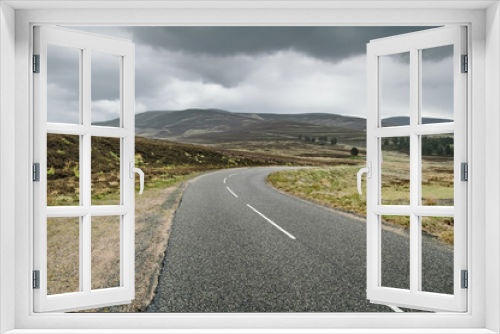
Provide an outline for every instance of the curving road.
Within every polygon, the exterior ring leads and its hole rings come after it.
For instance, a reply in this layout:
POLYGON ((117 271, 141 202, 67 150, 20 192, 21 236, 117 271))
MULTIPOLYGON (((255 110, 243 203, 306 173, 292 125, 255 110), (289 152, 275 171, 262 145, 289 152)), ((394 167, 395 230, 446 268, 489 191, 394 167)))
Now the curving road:
MULTIPOLYGON (((166 257, 156 296, 147 311, 152 312, 394 312, 390 307, 372 304, 366 300, 366 225, 364 221, 278 192, 265 183, 265 177, 271 172, 287 168, 271 167, 219 171, 201 176, 191 182, 185 193, 175 216, 166 257)), ((402 232, 383 231, 383 264, 390 274, 382 278, 389 286, 402 286, 408 279, 408 238, 402 232)), ((426 241, 426 248, 433 260, 429 267, 427 277, 434 277, 435 283, 428 283, 440 290, 452 265, 450 250, 431 238, 426 241)))

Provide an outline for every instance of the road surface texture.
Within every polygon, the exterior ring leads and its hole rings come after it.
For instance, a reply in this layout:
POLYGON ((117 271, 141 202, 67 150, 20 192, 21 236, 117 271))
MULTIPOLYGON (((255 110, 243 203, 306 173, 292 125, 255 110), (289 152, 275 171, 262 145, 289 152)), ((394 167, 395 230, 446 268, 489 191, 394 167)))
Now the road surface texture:
MULTIPOLYGON (((252 168, 220 171, 198 177, 188 187, 174 218, 173 227, 156 296, 146 312, 392 312, 398 309, 372 304, 366 298, 366 221, 280 193, 266 184, 265 179, 269 173, 285 168, 252 168)), ((386 272, 382 279, 390 286, 404 286, 409 280, 409 251, 408 236, 401 232, 388 229, 383 232, 383 265, 386 272)), ((449 280, 449 274, 453 267, 451 250, 434 239, 425 238, 426 251, 423 257, 427 270, 426 285, 440 292, 449 280)))

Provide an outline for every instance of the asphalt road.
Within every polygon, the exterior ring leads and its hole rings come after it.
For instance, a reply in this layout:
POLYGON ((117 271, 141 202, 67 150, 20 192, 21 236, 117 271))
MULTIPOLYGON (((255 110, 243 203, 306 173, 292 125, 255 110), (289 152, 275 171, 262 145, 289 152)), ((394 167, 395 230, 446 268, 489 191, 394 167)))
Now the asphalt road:
MULTIPOLYGON (((366 297, 366 221, 280 193, 264 182, 268 173, 285 168, 253 168, 221 171, 200 176, 188 186, 175 216, 163 269, 156 296, 147 311, 152 312, 394 312, 389 306, 370 304, 366 297)), ((403 287, 409 279, 409 251, 408 236, 403 232, 384 229, 382 241, 383 282, 388 286, 403 287)), ((423 263, 426 271, 424 285, 435 292, 449 289, 448 278, 453 269, 451 249, 432 238, 424 237, 423 263)))

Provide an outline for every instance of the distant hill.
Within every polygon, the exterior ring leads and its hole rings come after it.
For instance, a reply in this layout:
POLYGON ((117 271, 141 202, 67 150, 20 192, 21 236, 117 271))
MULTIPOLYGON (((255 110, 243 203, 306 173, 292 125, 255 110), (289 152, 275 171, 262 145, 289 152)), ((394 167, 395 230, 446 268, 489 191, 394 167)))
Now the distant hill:
POLYGON ((366 130, 366 119, 363 118, 346 116, 336 114, 320 113, 292 114, 267 114, 253 114, 264 120, 281 121, 291 121, 295 122, 319 125, 324 126, 328 126, 343 127, 355 130, 366 130))
MULTIPOLYGON (((290 121, 320 125, 326 125, 351 128, 357 130, 364 130, 366 127, 366 119, 362 118, 323 113, 285 114, 251 113, 236 113, 218 109, 184 109, 186 110, 170 111, 166 110, 145 112, 136 115, 136 128, 171 128, 175 134, 184 132, 193 128, 201 127, 209 129, 227 126, 239 126, 251 124, 262 123, 266 121, 290 121)), ((96 123, 96 125, 111 126, 117 126, 120 120, 116 119, 111 121, 96 123)))
MULTIPOLYGON (((152 111, 136 114, 136 134, 143 137, 168 139, 179 142, 192 143, 216 143, 221 141, 265 139, 270 140, 285 138, 295 138, 299 135, 317 136, 315 135, 341 136, 345 134, 363 136, 362 132, 366 127, 366 120, 362 118, 343 116, 335 114, 318 113, 306 114, 275 114, 253 113, 235 113, 218 109, 188 109, 176 111, 152 111)), ((99 123, 95 125, 110 126, 115 126, 119 125, 119 119, 99 123)))
MULTIPOLYGON (((383 124, 387 125, 400 126, 409 125, 410 123, 410 118, 405 116, 400 116, 396 117, 392 117, 383 119, 383 124)), ((435 118, 429 118, 423 117, 422 120, 422 124, 428 124, 439 123, 452 122, 454 121, 449 119, 435 118)))
MULTIPOLYGON (((290 140, 305 136, 313 138, 318 136, 335 137, 339 142, 356 145, 364 145, 365 140, 366 119, 335 114, 319 113, 288 114, 248 113, 236 113, 218 109, 197 109, 149 111, 135 115, 136 135, 148 138, 159 138, 182 143, 218 145, 223 143, 269 141, 290 140)), ((392 117, 383 120, 384 125, 388 126, 409 125, 409 117, 392 117)), ((115 126, 119 125, 119 119, 99 123, 95 125, 110 126, 115 126)), ((423 118, 424 124, 450 121, 443 119, 423 118)))

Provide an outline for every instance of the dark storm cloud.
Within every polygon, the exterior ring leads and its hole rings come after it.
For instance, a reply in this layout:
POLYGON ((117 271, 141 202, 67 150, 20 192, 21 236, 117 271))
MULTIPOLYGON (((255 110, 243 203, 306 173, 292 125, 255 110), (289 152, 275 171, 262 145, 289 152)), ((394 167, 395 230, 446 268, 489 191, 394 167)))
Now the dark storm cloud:
POLYGON ((429 27, 321 27, 316 27, 127 27, 126 29, 131 32, 136 43, 147 44, 155 48, 194 54, 224 57, 239 55, 247 55, 254 56, 273 53, 284 50, 292 50, 303 53, 315 58, 337 61, 366 52, 366 45, 370 40, 427 29, 429 27))
MULTIPOLYGON (((365 116, 366 45, 371 40, 422 30, 430 27, 324 27, 71 27, 94 33, 132 40, 136 47, 136 112, 151 110, 176 110, 197 107, 202 108, 213 107, 239 112, 268 112, 285 113, 326 112, 365 116)), ((78 117, 78 84, 71 77, 77 77, 71 69, 76 67, 64 52, 49 57, 49 63, 53 64, 49 82, 50 97, 49 104, 55 115, 54 121, 68 121, 78 117)), ((92 64, 92 122, 116 117, 116 111, 119 106, 117 87, 116 65, 112 62, 100 61, 92 64)), ((426 96, 427 110, 434 115, 444 117, 450 114, 449 82, 445 80, 450 75, 441 71, 442 61, 450 61, 450 50, 436 49, 423 53, 423 59, 429 66, 426 96)), ((406 85, 403 74, 408 72, 407 62, 391 57, 393 62, 392 78, 383 89, 404 96, 397 91, 406 85)), ((404 101, 395 100, 389 116, 399 115, 404 101)))
MULTIPOLYGON (((48 112, 48 120, 56 122, 79 123, 80 80, 79 82, 80 61, 80 53, 82 52, 77 49, 49 45, 47 53, 47 62, 48 74, 47 78, 48 88, 48 98, 47 102, 48 112)), ((92 115, 93 121, 98 121, 116 118, 119 113, 120 83, 120 60, 118 56, 110 55, 96 52, 92 52, 91 57, 91 81, 92 115)))
MULTIPOLYGON (((67 48, 50 45, 48 49, 47 63, 49 76, 48 83, 56 84, 62 87, 66 90, 66 94, 73 99, 78 99, 79 85, 79 72, 80 52, 76 49, 67 48)), ((92 78, 92 100, 100 100, 104 99, 113 100, 119 98, 120 78, 120 60, 118 56, 104 54, 96 52, 92 52, 91 72, 92 78)))
POLYGON ((47 48, 47 118, 49 122, 60 122, 77 124, 80 118, 79 113, 80 97, 79 82, 80 60, 80 51, 76 49, 66 48, 58 46, 50 45, 47 48))
POLYGON ((451 45, 447 45, 449 46, 444 46, 427 49, 422 50, 422 59, 423 61, 436 62, 453 56, 453 46, 451 45))
POLYGON ((91 57, 91 91, 92 101, 101 100, 116 100, 120 98, 120 57, 112 55, 96 52, 92 52, 91 57))

